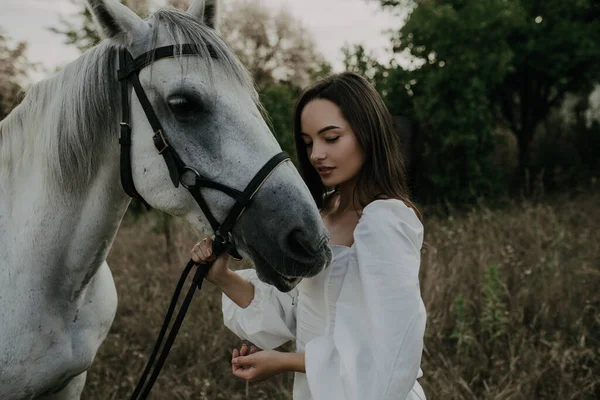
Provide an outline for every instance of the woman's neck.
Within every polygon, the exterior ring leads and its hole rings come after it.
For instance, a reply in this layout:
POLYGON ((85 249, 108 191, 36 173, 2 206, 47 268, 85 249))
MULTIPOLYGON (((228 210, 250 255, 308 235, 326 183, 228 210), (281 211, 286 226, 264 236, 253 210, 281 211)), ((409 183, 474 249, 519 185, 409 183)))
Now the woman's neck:
POLYGON ((346 182, 338 186, 337 190, 339 198, 336 209, 335 210, 335 214, 342 214, 349 211, 353 211, 354 212, 359 211, 363 208, 360 204, 356 195, 356 180, 351 180, 353 181, 346 182))

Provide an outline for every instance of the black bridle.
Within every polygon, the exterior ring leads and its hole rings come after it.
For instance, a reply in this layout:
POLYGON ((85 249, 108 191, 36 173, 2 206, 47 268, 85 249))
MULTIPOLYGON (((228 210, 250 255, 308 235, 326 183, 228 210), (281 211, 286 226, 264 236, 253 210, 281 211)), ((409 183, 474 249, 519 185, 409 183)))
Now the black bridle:
MULTIPOLYGON (((174 57, 178 55, 201 55, 196 46, 188 44, 180 46, 169 46, 161 47, 141 55, 134 59, 126 49, 122 49, 120 53, 118 77, 121 83, 122 111, 121 134, 119 141, 121 145, 121 180, 123 188, 128 195, 141 201, 146 207, 151 208, 148 204, 136 190, 132 175, 130 155, 131 141, 130 111, 128 98, 129 84, 132 85, 150 124, 154 132, 153 141, 158 153, 162 155, 168 168, 170 177, 174 186, 178 187, 180 182, 190 192, 200 207, 215 233, 214 243, 218 250, 227 251, 237 259, 241 258, 235 247, 231 232, 235 223, 250 204, 253 197, 274 168, 290 158, 285 152, 278 153, 267 162, 249 183, 243 192, 219 183, 202 178, 195 169, 184 164, 173 147, 168 143, 161 125, 154 110, 139 81, 139 71, 156 60, 174 57), (212 213, 200 191, 202 187, 219 190, 233 198, 236 202, 223 223, 219 223, 212 213)), ((208 51, 212 58, 217 58, 214 50, 209 47, 208 51)))
MULTIPOLYGON (((233 241, 232 229, 243 213, 251 204, 254 196, 275 168, 290 158, 285 152, 277 153, 257 173, 242 192, 222 184, 204 178, 193 168, 185 164, 167 140, 161 125, 153 108, 141 85, 139 78, 139 71, 156 60, 183 55, 201 55, 196 46, 188 44, 161 47, 145 53, 134 59, 126 49, 120 49, 118 76, 121 86, 122 120, 119 142, 121 146, 120 166, 122 186, 128 195, 140 201, 149 209, 150 206, 137 191, 133 180, 130 155, 131 147, 130 107, 129 102, 129 83, 133 87, 140 103, 154 132, 153 141, 158 153, 162 155, 168 168, 170 177, 175 187, 179 187, 180 183, 189 191, 199 205, 214 231, 213 252, 217 256, 226 251, 236 259, 241 259, 233 241), (201 188, 209 188, 218 190, 233 198, 235 203, 223 223, 219 223, 212 213, 201 193, 201 188)), ((210 264, 196 265, 191 259, 184 270, 177 286, 153 351, 131 399, 147 398, 171 348, 196 289, 200 290, 203 280, 210 268, 210 264), (167 329, 174 312, 175 306, 187 277, 193 266, 197 266, 192 284, 186 296, 156 364, 147 384, 145 383, 166 334, 167 329)), ((208 51, 211 57, 218 58, 213 49, 209 47, 208 51)))

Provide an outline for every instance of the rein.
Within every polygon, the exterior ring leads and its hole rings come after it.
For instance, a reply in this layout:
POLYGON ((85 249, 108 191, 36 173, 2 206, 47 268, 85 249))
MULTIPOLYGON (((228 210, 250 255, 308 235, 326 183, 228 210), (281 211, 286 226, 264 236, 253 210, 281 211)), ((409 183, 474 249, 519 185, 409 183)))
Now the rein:
MULTIPOLYGON (((185 44, 180 46, 167 46, 158 48, 143 54, 134 59, 126 48, 120 49, 118 77, 121 85, 122 118, 119 142, 121 147, 120 166, 121 181, 124 191, 130 196, 139 200, 149 209, 151 208, 135 188, 131 165, 131 138, 129 88, 131 84, 154 132, 153 141, 158 153, 162 155, 167 166, 172 183, 177 188, 180 184, 188 190, 195 200, 208 220, 215 234, 213 241, 213 252, 217 257, 226 251, 235 259, 242 259, 236 248, 232 232, 235 224, 252 202, 253 198, 276 167, 290 159, 286 152, 281 152, 272 157, 256 174, 242 192, 222 184, 204 178, 193 168, 185 164, 168 141, 158 118, 140 83, 139 74, 141 69, 160 59, 186 55, 200 55, 197 46, 185 44), (201 192, 201 188, 209 188, 218 190, 233 198, 235 202, 223 223, 219 223, 212 213, 201 192)), ((146 399, 150 392, 163 366, 180 328, 195 291, 201 289, 202 283, 212 264, 196 264, 190 260, 181 275, 153 350, 131 399, 146 399), (159 355, 158 355, 184 284, 193 267, 197 267, 190 287, 159 355)), ((217 58, 213 49, 208 47, 210 57, 217 58)))
POLYGON ((131 397, 132 400, 137 399, 146 399, 150 393, 155 382, 164 364, 177 335, 196 290, 201 290, 202 284, 205 277, 210 269, 211 264, 196 264, 191 259, 183 271, 175 290, 161 329, 155 343, 151 356, 150 356, 136 387, 131 397), (152 369, 166 334, 178 300, 186 280, 191 270, 195 265, 197 268, 193 278, 192 283, 185 297, 162 350, 153 370, 152 369), (148 375, 152 372, 148 381, 148 375))

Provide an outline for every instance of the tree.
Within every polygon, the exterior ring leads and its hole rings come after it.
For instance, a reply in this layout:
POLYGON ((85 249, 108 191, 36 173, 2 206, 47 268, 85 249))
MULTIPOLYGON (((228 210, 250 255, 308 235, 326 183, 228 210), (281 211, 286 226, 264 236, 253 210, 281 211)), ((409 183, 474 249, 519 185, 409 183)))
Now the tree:
POLYGON ((274 82, 288 82, 297 87, 304 87, 310 82, 313 74, 327 67, 324 59, 316 50, 314 41, 304 26, 283 8, 278 11, 272 11, 265 5, 247 0, 240 0, 228 4, 223 14, 221 32, 226 41, 251 73, 258 87, 274 82))
POLYGON ((295 159, 294 143, 292 135, 293 108, 300 89, 315 79, 331 72, 331 67, 317 51, 312 37, 294 16, 282 9, 275 11, 262 4, 245 0, 239 0, 227 4, 222 14, 220 30, 225 40, 250 72, 258 88, 260 98, 266 112, 265 117, 270 123, 272 130, 281 146, 287 152, 295 159))
POLYGON ((276 83, 272 82, 264 85, 259 91, 260 99, 265 111, 264 116, 282 149, 288 153, 296 163, 295 150, 295 145, 292 134, 293 126, 293 112, 296 99, 300 93, 300 88, 286 83, 276 83))
POLYGON ((379 0, 383 8, 396 10, 400 7, 411 7, 412 11, 406 23, 392 38, 394 52, 408 54, 424 63, 421 67, 409 73, 400 74, 405 81, 405 91, 411 96, 415 114, 437 137, 438 149, 460 161, 456 163, 447 158, 450 167, 465 171, 476 171, 487 166, 480 162, 472 163, 473 157, 490 150, 491 131, 499 124, 507 125, 516 136, 519 146, 519 178, 523 177, 530 164, 530 146, 537 126, 548 117, 552 107, 560 105, 568 91, 587 95, 600 78, 600 4, 595 0, 581 0, 566 2, 559 0, 420 0, 379 0))
POLYGON ((17 97, 23 90, 21 81, 27 76, 27 72, 34 68, 34 65, 27 60, 25 54, 27 46, 25 42, 17 42, 14 46, 10 44, 9 38, 3 34, 0 29, 0 121, 19 103, 17 97))
MULTIPOLYGON (((83 6, 80 11, 67 19, 63 17, 60 18, 61 27, 51 27, 50 31, 65 37, 65 44, 74 46, 82 53, 94 46, 101 40, 99 32, 97 32, 96 27, 93 21, 92 16, 87 7, 83 6)), ((148 13, 149 9, 149 0, 122 0, 120 1, 139 15, 142 16, 148 13)), ((178 4, 179 0, 169 0, 178 4)), ((76 0, 70 0, 74 3, 79 4, 76 0)))
POLYGON ((345 70, 357 73, 369 80, 372 84, 376 84, 377 80, 376 78, 383 66, 378 62, 375 56, 367 50, 364 46, 359 44, 351 46, 347 45, 342 48, 342 53, 344 57, 343 63, 345 70))

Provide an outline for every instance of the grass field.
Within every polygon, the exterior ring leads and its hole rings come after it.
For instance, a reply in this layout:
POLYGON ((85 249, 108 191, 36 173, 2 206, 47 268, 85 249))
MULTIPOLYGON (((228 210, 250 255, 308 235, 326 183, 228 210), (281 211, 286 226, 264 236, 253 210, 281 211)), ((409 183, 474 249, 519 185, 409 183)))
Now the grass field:
MULTIPOLYGON (((428 314, 421 382, 429 399, 600 399, 600 193, 548 199, 541 202, 512 202, 497 210, 481 206, 468 212, 452 213, 444 218, 425 215, 425 244, 422 255, 421 287, 428 314)), ((136 220, 127 214, 109 257, 119 296, 119 306, 115 322, 89 373, 83 399, 124 399, 130 396, 157 334, 173 290, 195 239, 183 225, 154 213, 149 213, 136 220)), ((210 284, 205 284, 201 293, 197 293, 182 329, 153 391, 153 399, 291 399, 292 374, 283 374, 267 382, 246 384, 233 376, 230 369, 230 352, 240 341, 222 325, 219 295, 210 284)))

